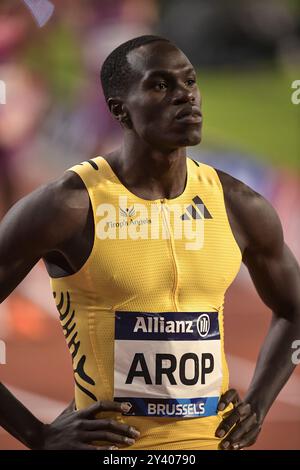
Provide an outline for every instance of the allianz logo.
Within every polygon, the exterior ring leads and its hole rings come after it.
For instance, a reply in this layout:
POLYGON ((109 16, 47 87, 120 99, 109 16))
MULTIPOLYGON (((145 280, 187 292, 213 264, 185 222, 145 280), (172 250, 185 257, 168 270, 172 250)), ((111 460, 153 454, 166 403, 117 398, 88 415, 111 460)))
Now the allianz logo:
POLYGON ((204 313, 198 317, 197 321, 191 320, 167 320, 163 317, 149 317, 137 316, 135 325, 133 331, 135 333, 141 332, 146 333, 188 333, 192 334, 197 332, 202 337, 206 337, 210 330, 210 320, 209 315, 204 313))

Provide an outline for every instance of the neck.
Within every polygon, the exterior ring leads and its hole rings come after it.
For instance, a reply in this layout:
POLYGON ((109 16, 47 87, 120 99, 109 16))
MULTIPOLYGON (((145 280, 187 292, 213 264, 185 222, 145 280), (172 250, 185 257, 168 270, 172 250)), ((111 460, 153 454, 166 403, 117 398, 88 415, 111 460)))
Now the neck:
POLYGON ((166 198, 171 199, 181 195, 185 188, 187 175, 186 160, 186 148, 180 148, 173 150, 164 151, 150 147, 149 145, 138 145, 129 138, 124 140, 122 147, 114 152, 107 156, 107 160, 110 164, 120 180, 129 190, 138 196, 145 199, 159 199, 166 198))

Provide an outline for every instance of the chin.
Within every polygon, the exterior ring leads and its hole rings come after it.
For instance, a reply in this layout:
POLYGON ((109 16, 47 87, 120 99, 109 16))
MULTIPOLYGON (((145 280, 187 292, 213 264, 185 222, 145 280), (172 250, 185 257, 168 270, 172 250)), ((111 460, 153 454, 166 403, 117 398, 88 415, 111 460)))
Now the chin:
POLYGON ((194 146, 200 144, 202 139, 202 135, 198 133, 197 134, 182 136, 181 137, 180 142, 178 143, 180 147, 194 146))
POLYGON ((197 136, 197 137, 193 139, 191 143, 190 142, 189 146, 194 146, 200 144, 202 140, 202 136, 200 135, 197 136))
POLYGON ((193 146, 200 144, 202 138, 201 131, 196 131, 198 132, 193 131, 188 133, 183 133, 170 136, 162 136, 161 134, 159 139, 152 140, 148 139, 148 143, 152 146, 160 149, 171 150, 173 151, 179 148, 193 146))

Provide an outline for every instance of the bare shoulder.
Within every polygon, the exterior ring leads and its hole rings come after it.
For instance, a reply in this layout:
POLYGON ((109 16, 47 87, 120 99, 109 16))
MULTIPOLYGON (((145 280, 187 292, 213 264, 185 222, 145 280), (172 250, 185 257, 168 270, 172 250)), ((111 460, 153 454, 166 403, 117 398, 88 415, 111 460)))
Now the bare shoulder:
POLYGON ((82 180, 77 173, 71 171, 67 171, 58 179, 51 184, 49 184, 48 189, 56 194, 55 203, 59 205, 63 211, 72 209, 77 210, 88 210, 89 206, 89 197, 88 192, 85 185, 82 180))
POLYGON ((74 171, 67 171, 58 179, 48 186, 47 190, 52 194, 53 202, 52 208, 56 222, 61 228, 64 240, 70 237, 79 230, 84 227, 88 213, 89 207, 89 197, 88 192, 81 178, 74 171))
POLYGON ((283 233, 280 220, 274 208, 263 196, 241 181, 226 173, 220 170, 216 169, 222 185, 223 189, 226 206, 233 215, 238 225, 243 232, 247 241, 247 250, 252 251, 256 251, 273 254, 283 248, 283 233))
POLYGON ((17 202, 8 212, 0 224, 0 240, 4 242, 3 238, 13 241, 14 239, 17 245, 19 240, 27 239, 27 242, 31 241, 36 247, 40 246, 43 253, 54 248, 69 238, 78 230, 84 226, 88 213, 89 207, 89 196, 84 184, 80 178, 76 173, 68 171, 64 173, 61 177, 40 187, 17 202))

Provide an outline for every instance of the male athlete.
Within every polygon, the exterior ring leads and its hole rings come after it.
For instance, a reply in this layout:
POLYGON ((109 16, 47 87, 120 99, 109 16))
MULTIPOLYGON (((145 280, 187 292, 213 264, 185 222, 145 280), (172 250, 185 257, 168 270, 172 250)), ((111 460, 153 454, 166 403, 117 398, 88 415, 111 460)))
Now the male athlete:
MULTIPOLYGON (((194 68, 184 54, 168 40, 154 36, 143 36, 124 43, 111 53, 103 65, 101 73, 102 86, 110 111, 122 126, 124 137, 122 147, 109 154, 76 165, 59 179, 37 190, 20 201, 8 213, 0 226, 0 301, 4 300, 42 257, 46 265, 65 336, 73 358, 76 411, 69 411, 48 427, 35 422, 26 410, 28 428, 35 436, 39 429, 46 429, 39 448, 64 448, 72 448, 99 440, 116 443, 118 438, 101 434, 101 426, 111 427, 116 435, 131 436, 130 449, 239 449, 252 445, 256 440, 267 412, 294 369, 291 359, 291 344, 300 335, 300 271, 294 256, 284 242, 281 224, 274 210, 264 198, 231 176, 186 157, 186 146, 200 144, 202 123, 201 100, 194 68), (224 294, 239 270, 242 260, 247 266, 259 295, 273 312, 272 322, 262 347, 251 384, 243 401, 230 388, 224 349, 223 313, 224 294), (109 421, 91 417, 104 406, 96 401, 104 401, 111 411, 109 421), (76 432, 77 445, 66 437, 69 424, 83 432, 76 432)), ((0 390, 0 404, 4 396, 10 404, 10 413, 0 409, 0 418, 8 430, 20 437, 23 433, 14 412, 20 406, 3 386, 0 390)))

